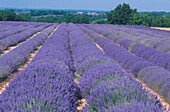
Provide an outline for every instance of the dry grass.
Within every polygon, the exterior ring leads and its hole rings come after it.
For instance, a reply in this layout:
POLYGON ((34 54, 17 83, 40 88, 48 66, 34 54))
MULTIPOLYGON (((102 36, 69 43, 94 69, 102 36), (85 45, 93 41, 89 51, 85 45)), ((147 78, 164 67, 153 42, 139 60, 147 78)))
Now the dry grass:
POLYGON ((170 28, 166 28, 156 27, 150 27, 153 28, 162 30, 166 30, 170 31, 170 28))

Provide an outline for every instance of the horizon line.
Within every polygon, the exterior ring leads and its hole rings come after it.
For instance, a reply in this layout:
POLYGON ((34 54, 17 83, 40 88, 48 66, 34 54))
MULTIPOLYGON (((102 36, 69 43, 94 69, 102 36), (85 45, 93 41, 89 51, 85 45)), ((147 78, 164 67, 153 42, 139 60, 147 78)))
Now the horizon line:
MULTIPOLYGON (((100 10, 96 9, 61 9, 47 8, 22 8, 8 7, 0 7, 0 9, 4 9, 2 8, 7 9, 20 9, 24 10, 22 9, 31 10, 78 10, 91 11, 95 11, 108 12, 112 10, 113 10, 115 9, 107 10, 102 10, 98 9, 100 10)), ((160 10, 158 11, 136 11, 139 12, 163 12, 170 13, 170 11, 166 11, 160 10)), ((137 8, 137 10, 138 10, 138 9, 137 8)))

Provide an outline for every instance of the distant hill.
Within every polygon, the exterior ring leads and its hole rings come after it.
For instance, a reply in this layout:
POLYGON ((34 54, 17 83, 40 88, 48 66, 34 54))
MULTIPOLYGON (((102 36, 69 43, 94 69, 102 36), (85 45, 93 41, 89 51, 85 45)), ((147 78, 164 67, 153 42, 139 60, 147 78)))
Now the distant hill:
POLYGON ((16 10, 51 10, 62 11, 75 12, 85 12, 83 13, 91 12, 104 13, 108 12, 110 11, 96 10, 90 10, 76 9, 36 9, 22 8, 6 8, 0 7, 0 10, 7 10, 11 9, 16 10))
POLYGON ((155 11, 153 12, 140 12, 138 13, 145 14, 143 13, 148 14, 150 15, 148 16, 169 16, 170 18, 170 12, 164 12, 160 11, 160 12, 155 11))

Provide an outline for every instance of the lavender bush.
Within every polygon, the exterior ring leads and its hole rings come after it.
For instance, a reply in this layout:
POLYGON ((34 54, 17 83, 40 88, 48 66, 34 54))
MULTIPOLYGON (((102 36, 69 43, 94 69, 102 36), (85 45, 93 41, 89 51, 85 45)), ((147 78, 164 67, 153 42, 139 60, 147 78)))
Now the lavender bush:
MULTIPOLYGON (((102 47, 105 53, 111 57, 115 60, 127 70, 127 71, 132 73, 138 78, 147 84, 149 87, 158 92, 160 92, 160 90, 164 83, 169 80, 170 72, 163 68, 156 66, 153 64, 138 57, 134 55, 133 55, 125 49, 124 49, 110 41, 102 37, 98 36, 99 37, 94 38, 94 41, 102 47), (145 73, 141 71, 145 71, 145 68, 148 72, 146 73, 145 73), (150 69, 149 71, 149 68, 153 68, 152 67, 156 69, 150 69), (140 77, 142 76, 146 77, 144 78, 140 77)), ((165 97, 164 97, 166 101, 168 101, 167 97, 168 91, 165 90, 166 92, 164 96, 167 96, 165 97)), ((157 57, 160 55, 156 54, 158 55, 152 55, 157 57)), ((142 52, 142 50, 138 50, 138 52, 142 52)), ((85 29, 86 28, 83 28, 83 32, 85 29)), ((146 52, 148 49, 145 48, 146 52)), ((91 30, 87 30, 85 31, 89 31, 91 30)), ((143 44, 142 46, 144 46, 143 44)))
POLYGON ((18 33, 14 35, 7 36, 7 37, 1 40, 0 41, 0 49, 3 51, 7 49, 9 48, 7 47, 13 46, 23 41, 24 41, 31 36, 37 32, 43 30, 43 29, 48 27, 50 24, 46 24, 38 27, 32 28, 30 28, 20 33, 18 33))
POLYGON ((63 112, 70 111, 68 112, 75 111, 76 111, 77 103, 77 99, 76 95, 78 94, 78 90, 76 85, 74 82, 74 78, 72 74, 71 75, 72 71, 70 71, 68 63, 71 59, 69 49, 68 37, 65 38, 63 35, 67 35, 67 24, 63 23, 58 28, 44 44, 42 47, 25 69, 18 74, 17 74, 15 78, 6 89, 0 96, 0 110, 3 111, 11 111, 15 112, 22 111, 56 111, 63 112), (58 51, 62 51, 63 52, 58 52, 58 51), (67 55, 64 53, 68 53, 67 55))
MULTIPOLYGON (((82 71, 80 76, 78 79, 81 92, 87 101, 87 105, 86 106, 82 111, 98 111, 102 112, 107 111, 107 109, 111 106, 122 106, 126 104, 127 103, 128 104, 134 100, 140 104, 141 104, 145 107, 141 108, 137 111, 142 111, 146 108, 150 108, 148 109, 153 110, 163 111, 158 104, 159 100, 157 100, 155 96, 154 96, 144 89, 142 89, 142 85, 138 82, 135 81, 134 78, 129 75, 129 74, 122 70, 122 68, 118 65, 117 65, 111 58, 109 63, 109 59, 106 55, 102 55, 98 56, 101 53, 99 49, 94 49, 97 48, 94 43, 90 40, 88 36, 82 33, 75 25, 71 24, 69 24, 70 34, 71 43, 74 62, 78 59, 81 59, 78 57, 86 57, 78 63, 81 66, 75 66, 77 71, 76 72, 79 70, 82 71), (82 54, 84 52, 88 53, 91 56, 87 57, 85 56, 87 55, 78 55, 74 56, 76 52, 82 54), (90 52, 86 52, 86 51, 90 51, 91 50, 97 54, 95 54, 90 52), (89 46, 86 49, 82 46, 89 46), (84 43, 85 44, 80 44, 80 42, 84 43), (71 30, 74 29, 74 31, 71 30)), ((107 44, 106 47, 102 42, 106 43, 108 42, 102 41, 97 41, 100 43, 107 48, 107 44)), ((98 38, 97 36, 95 39, 98 38)))
MULTIPOLYGON (((140 111, 145 112, 149 111, 162 112, 166 110, 162 105, 157 97, 144 88, 140 82, 135 80, 133 74, 159 93, 169 102, 169 80, 170 78, 169 71, 152 63, 134 55, 125 49, 133 48, 140 44, 128 39, 130 35, 126 38, 122 37, 129 33, 138 36, 143 37, 142 33, 135 33, 140 31, 132 32, 132 30, 123 26, 116 26, 120 31, 117 30, 113 32, 110 28, 107 28, 108 31, 102 31, 97 27, 104 29, 105 25, 94 25, 99 33, 108 37, 117 44, 114 43, 109 40, 102 37, 95 32, 85 27, 87 25, 81 25, 77 24, 77 26, 71 23, 67 24, 63 22, 52 35, 46 40, 47 36, 51 33, 58 24, 51 24, 52 26, 42 31, 38 35, 22 44, 19 47, 0 57, 0 61, 2 65, 0 63, 0 71, 2 78, 8 75, 7 73, 11 74, 19 66, 27 60, 29 56, 39 45, 43 44, 43 45, 29 64, 19 73, 14 78, 6 89, 0 96, 0 111, 4 112, 8 111, 17 112, 28 111, 57 112, 74 112, 79 111, 75 108, 79 105, 78 100, 85 98, 87 102, 86 106, 81 111, 108 112, 112 111, 121 112, 131 111, 133 112, 140 111), (78 82, 76 85, 73 78, 77 78, 78 82), (104 50, 100 50, 97 46, 99 45, 104 50), (122 27, 126 29, 121 30, 122 27)), ((16 26, 22 24, 25 26, 30 25, 36 26, 36 24, 27 22, 22 23, 18 22, 0 22, 0 24, 16 26)), ((37 28, 46 26, 50 24, 38 23, 37 28)), ((24 31, 26 36, 32 33, 24 31)), ((161 38, 159 35, 155 38, 161 38)), ((154 34, 148 33, 149 36, 154 34)), ((107 26, 112 27, 112 24, 107 26)), ((16 42, 21 40, 17 39, 16 42)))
POLYGON ((12 29, 8 31, 9 30, 2 32, 0 32, 0 39, 2 39, 6 37, 7 36, 14 34, 16 34, 25 30, 29 28, 33 28, 33 26, 32 25, 28 26, 21 26, 23 25, 14 27, 14 29, 12 29))
MULTIPOLYGON (((127 39, 132 40, 136 42, 138 42, 145 45, 152 47, 162 52, 163 52, 167 53, 170 49, 170 43, 163 40, 167 40, 170 36, 170 32, 168 31, 155 30, 148 28, 150 30, 146 30, 147 28, 146 26, 145 28, 138 26, 132 26, 128 27, 123 25, 83 25, 89 28, 94 30, 100 34, 105 36, 109 38, 109 35, 111 35, 114 37, 110 37, 114 40, 115 37, 120 37, 123 39, 127 39)), ((117 38, 119 39, 121 38, 117 38)))
POLYGON ((8 53, 4 55, 3 54, 0 58, 0 78, 2 78, 6 77, 16 70, 16 69, 26 61, 27 61, 27 60, 32 52, 37 49, 37 47, 44 43, 44 42, 47 37, 54 29, 54 27, 50 27, 50 28, 44 30, 39 34, 37 35, 33 38, 20 45, 20 46, 14 49, 8 53))

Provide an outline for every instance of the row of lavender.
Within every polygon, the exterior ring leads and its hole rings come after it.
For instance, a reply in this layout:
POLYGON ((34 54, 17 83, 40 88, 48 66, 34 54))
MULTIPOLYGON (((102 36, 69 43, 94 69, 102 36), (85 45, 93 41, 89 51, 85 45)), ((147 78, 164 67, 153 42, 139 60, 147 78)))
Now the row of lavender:
POLYGON ((4 23, 0 23, 0 25, 3 25, 1 26, 0 27, 0 29, 4 28, 2 29, 6 28, 5 29, 9 27, 11 28, 9 29, 8 29, 4 31, 4 30, 0 32, 0 39, 3 39, 10 35, 16 34, 26 30, 29 28, 37 27, 42 25, 42 23, 36 23, 32 24, 34 23, 27 24, 29 23, 24 23, 20 22, 22 23, 16 23, 13 25, 12 26, 9 22, 8 24, 11 26, 6 25, 8 26, 4 25, 2 24, 4 23), (15 25, 16 24, 18 25, 15 25))
POLYGON ((145 27, 145 29, 141 27, 137 26, 130 27, 126 26, 114 25, 93 25, 96 29, 100 28, 100 33, 106 36, 109 36, 111 34, 115 36, 116 37, 127 39, 129 39, 142 44, 152 47, 158 50, 166 53, 170 53, 170 32, 168 31, 163 31, 157 30, 157 34, 156 31, 152 30, 147 31, 145 27))
POLYGON ((22 25, 27 25, 25 23, 27 22, 11 22, 7 21, 9 22, 5 21, 0 21, 0 32, 1 32, 14 28, 15 26, 22 25))
POLYGON ((10 35, 19 33, 29 28, 35 27, 31 25, 27 26, 20 25, 18 26, 17 26, 12 29, 1 32, 0 33, 0 39, 2 39, 10 35))
POLYGON ((38 46, 42 45, 47 38, 50 33, 56 28, 57 24, 52 25, 54 26, 49 27, 49 28, 44 30, 40 33, 34 37, 27 41, 22 44, 8 53, 1 56, 0 57, 0 79, 4 78, 8 76, 12 73, 17 70, 19 66, 20 66, 28 60, 30 55, 33 51, 37 49, 38 46))
POLYGON ((140 44, 128 39, 126 39, 122 37, 115 36, 114 34, 110 34, 106 27, 106 25, 102 30, 100 25, 98 25, 99 27, 92 25, 85 25, 86 27, 91 29, 104 36, 109 39, 115 43, 119 44, 120 45, 126 49, 130 51, 137 56, 138 56, 148 61, 153 63, 166 69, 170 71, 170 54, 164 53, 157 50, 151 47, 146 46, 142 44, 140 44), (109 34, 111 35, 106 35, 109 34))
POLYGON ((156 40, 156 39, 147 39, 147 36, 142 38, 138 40, 140 43, 143 43, 147 45, 157 49, 158 50, 166 53, 170 53, 170 31, 168 31, 156 29, 145 27, 139 26, 135 26, 131 25, 133 26, 125 26, 128 27, 128 28, 133 30, 134 29, 138 29, 142 30, 138 33, 143 33, 147 32, 148 35, 148 32, 152 32, 152 35, 150 35, 151 38, 154 37, 159 36, 160 38, 156 40))
POLYGON ((123 36, 125 37, 129 37, 127 38, 130 39, 146 45, 149 46, 150 46, 158 50, 166 53, 170 53, 170 32, 168 31, 162 31, 157 29, 153 29, 145 27, 139 26, 122 26, 123 32, 127 33, 123 36))
POLYGON ((115 61, 110 58, 100 50, 96 46, 88 36, 86 35, 78 28, 74 24, 70 23, 69 26, 70 37, 70 41, 73 59, 74 61, 74 65, 76 69, 75 76, 78 78, 79 84, 78 84, 81 91, 83 97, 87 100, 87 104, 85 108, 84 107, 82 111, 92 111, 101 112, 108 111, 123 112, 127 111, 131 112, 142 111, 163 111, 161 105, 158 105, 159 100, 148 91, 144 89, 143 88, 142 90, 143 86, 127 73, 123 71, 123 69, 118 65, 117 65, 115 61))
POLYGON ((34 22, 18 22, 10 21, 12 22, 8 21, 0 21, 0 32, 6 31, 7 30, 14 29, 14 27, 21 25, 25 26, 32 25, 36 27, 37 26, 43 25, 45 23, 41 23, 37 22, 38 23, 34 22))
MULTIPOLYGON (((170 53, 170 32, 168 31, 163 31, 156 29, 154 31, 154 29, 136 26, 136 27, 135 29, 135 25, 133 29, 133 27, 128 28, 128 30, 126 31, 127 30, 123 31, 128 33, 126 34, 134 35, 128 38, 135 41, 136 41, 143 44, 154 48, 158 50, 166 53, 170 53), (134 37, 139 37, 135 39, 134 37)), ((123 26, 123 28, 121 29, 123 29, 127 26, 123 26)))
POLYGON ((18 74, 16 76, 11 82, 9 86, 6 89, 0 96, 0 110, 3 112, 9 111, 16 112, 37 111, 42 112, 67 112, 76 111, 77 103, 76 104, 77 99, 76 95, 78 91, 77 92, 77 87, 74 81, 74 77, 73 77, 71 69, 70 70, 71 59, 69 47, 69 39, 67 29, 67 24, 63 22, 58 28, 50 37, 45 43, 25 69, 18 74))
MULTIPOLYGON (((154 35, 152 34, 156 34, 154 36, 160 35, 165 36, 170 36, 169 34, 170 32, 166 30, 157 29, 148 27, 141 26, 133 25, 125 25, 122 27, 128 27, 129 28, 138 30, 140 33, 140 31, 145 31, 145 33, 146 33, 149 34, 147 33, 154 35)), ((142 33, 143 33, 144 32, 142 32, 142 33)))
POLYGON ((36 33, 50 26, 51 25, 53 24, 44 24, 42 25, 35 25, 35 27, 31 27, 27 29, 26 30, 19 33, 8 36, 3 39, 0 40, 0 54, 4 53, 2 52, 6 50, 11 46, 14 46, 21 42, 25 41, 27 39, 36 33))
POLYGON ((129 72, 134 74, 137 78, 141 80, 151 88, 155 91, 162 95, 167 102, 170 103, 169 97, 170 89, 170 72, 165 69, 162 68, 154 65, 154 64, 147 61, 143 59, 132 54, 125 49, 105 38, 100 36, 95 32, 82 26, 83 25, 78 25, 81 29, 89 35, 95 42, 101 46, 106 54, 115 60, 125 69, 129 72))
POLYGON ((20 24, 13 25, 9 24, 5 25, 7 24, 0 24, 0 32, 4 32, 4 31, 12 29, 14 27, 19 25, 20 24))
MULTIPOLYGON (((79 98, 79 91, 78 87, 81 89, 82 96, 86 98, 88 104, 86 106, 82 111, 130 111, 134 112, 139 111, 163 111, 164 109, 159 102, 159 100, 148 91, 142 88, 142 84, 138 82, 121 68, 114 60, 110 58, 104 53, 97 48, 90 38, 86 35, 78 28, 73 24, 70 23, 69 25, 62 23, 58 28, 50 37, 45 43, 25 69, 18 74, 16 76, 11 82, 4 92, 0 96, 0 111, 4 112, 7 111, 19 112, 22 111, 63 111, 61 112, 70 111, 76 111, 78 96, 79 98), (77 77, 79 82, 78 86, 75 84, 73 74, 77 77), (69 30, 68 32, 67 26, 69 30)), ((39 39, 34 37, 35 38, 29 39, 30 43, 27 41, 30 44, 25 44, 23 49, 20 46, 15 49, 21 48, 17 51, 20 56, 21 51, 24 56, 32 45, 32 48, 35 44, 40 42, 39 39), (24 48, 25 45, 28 49, 24 48)), ((42 38, 39 33, 39 38, 44 41, 44 38, 42 38)), ((22 56, 18 57, 15 54, 16 59, 22 58, 22 56)), ((10 61, 13 61, 12 57, 10 61)), ((9 55, 10 51, 9 53, 5 55, 9 55)))

